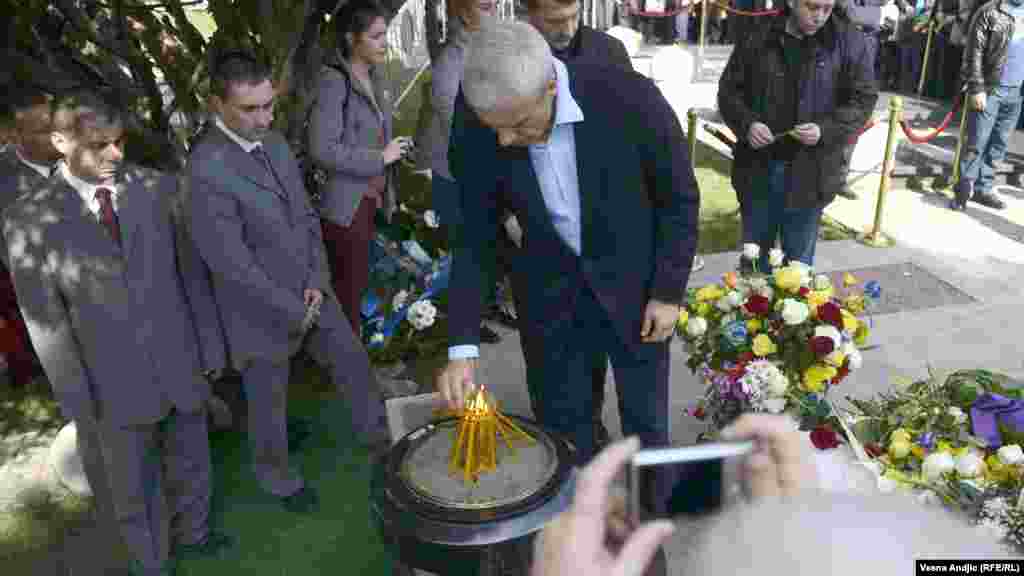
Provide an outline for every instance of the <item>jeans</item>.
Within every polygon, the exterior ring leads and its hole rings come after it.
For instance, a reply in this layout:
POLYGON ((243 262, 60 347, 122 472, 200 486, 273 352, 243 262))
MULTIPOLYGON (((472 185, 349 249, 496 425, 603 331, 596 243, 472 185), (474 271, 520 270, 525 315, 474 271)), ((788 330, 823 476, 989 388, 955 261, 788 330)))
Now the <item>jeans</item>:
POLYGON ((969 199, 971 193, 987 193, 992 186, 995 174, 995 167, 1005 156, 1011 131, 1017 124, 1021 109, 1021 92, 1019 87, 1008 87, 1000 86, 988 92, 985 111, 969 111, 967 118, 967 143, 960 161, 960 178, 956 185, 957 197, 963 200, 969 199))
POLYGON ((763 186, 755 186, 741 208, 744 241, 756 243, 760 246, 761 255, 758 265, 760 271, 769 271, 768 256, 769 250, 775 247, 776 239, 781 235, 782 245, 787 261, 800 261, 808 265, 813 265, 818 229, 822 210, 818 208, 796 209, 785 209, 785 189, 792 185, 789 164, 781 162, 771 162, 763 186))

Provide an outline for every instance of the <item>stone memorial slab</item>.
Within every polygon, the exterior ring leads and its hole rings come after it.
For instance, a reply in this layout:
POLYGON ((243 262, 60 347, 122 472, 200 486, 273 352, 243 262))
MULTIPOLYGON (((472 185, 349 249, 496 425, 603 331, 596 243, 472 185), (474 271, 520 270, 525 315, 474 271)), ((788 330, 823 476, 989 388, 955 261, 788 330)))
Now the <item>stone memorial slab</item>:
POLYGON ((871 314, 886 314, 951 306, 959 306, 975 303, 975 299, 927 270, 909 262, 895 264, 836 271, 828 273, 838 291, 842 291, 842 275, 848 271, 860 281, 859 288, 871 281, 877 281, 881 287, 881 297, 870 309, 871 314))

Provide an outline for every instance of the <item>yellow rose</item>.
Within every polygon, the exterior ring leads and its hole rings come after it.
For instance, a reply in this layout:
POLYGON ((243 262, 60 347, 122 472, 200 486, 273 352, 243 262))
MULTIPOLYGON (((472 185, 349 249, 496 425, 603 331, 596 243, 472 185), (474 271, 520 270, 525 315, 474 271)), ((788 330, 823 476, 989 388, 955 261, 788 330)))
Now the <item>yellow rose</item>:
POLYGON ((715 301, 722 297, 725 293, 724 289, 714 283, 710 285, 707 285, 699 289, 696 294, 697 301, 702 302, 715 301))
POLYGON ((825 361, 828 365, 836 367, 842 367, 846 359, 846 355, 838 350, 834 350, 825 357, 825 361))
POLYGON ((843 306, 855 315, 863 314, 865 310, 865 299, 863 295, 857 294, 859 295, 851 295, 845 298, 843 302, 843 306))
POLYGON ((801 286, 801 281, 802 275, 794 268, 788 266, 776 270, 774 273, 774 278, 776 285, 779 289, 785 290, 791 292, 797 292, 801 286))
POLYGON ((854 285, 858 283, 859 281, 855 276, 848 272, 843 274, 843 285, 847 288, 854 285))
POLYGON ((857 346, 862 346, 864 345, 869 334, 869 330, 866 323, 860 322, 854 334, 854 341, 857 346))
POLYGON ((777 347, 770 337, 764 334, 758 334, 753 340, 752 345, 753 353, 759 357, 764 357, 777 352, 777 347))
POLYGON ((909 442, 903 441, 897 441, 890 444, 888 451, 889 454, 893 459, 898 460, 905 458, 911 451, 911 446, 909 442))
POLYGON ((747 320, 746 325, 749 334, 755 334, 759 332, 763 328, 763 324, 761 320, 757 318, 752 318, 754 319, 747 320))
POLYGON ((689 313, 685 308, 681 308, 677 320, 677 326, 679 330, 684 330, 689 317, 689 313))
POLYGON ((802 386, 805 391, 815 393, 822 393, 825 389, 826 383, 837 375, 837 368, 821 364, 814 364, 805 371, 802 386))
POLYGON ((903 441, 904 442, 909 442, 911 438, 909 432, 901 428, 899 428, 892 431, 889 438, 891 442, 903 441))
POLYGON ((806 302, 811 311, 812 315, 816 317, 817 315, 817 308, 828 301, 830 297, 823 291, 810 291, 806 298, 806 302))
POLYGON ((696 307, 695 311, 698 316, 705 317, 710 313, 711 309, 711 305, 707 302, 700 302, 696 307))
POLYGON ((851 334, 856 334, 860 324, 859 320, 850 312, 846 309, 842 309, 841 311, 844 330, 851 334))

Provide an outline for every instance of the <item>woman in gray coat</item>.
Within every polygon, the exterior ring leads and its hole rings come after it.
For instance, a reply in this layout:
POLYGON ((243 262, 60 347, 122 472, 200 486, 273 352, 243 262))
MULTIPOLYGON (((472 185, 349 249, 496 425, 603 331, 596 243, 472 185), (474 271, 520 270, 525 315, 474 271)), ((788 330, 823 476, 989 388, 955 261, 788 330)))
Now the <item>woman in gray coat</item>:
POLYGON ((383 210, 389 217, 397 204, 389 176, 391 166, 411 149, 412 142, 404 137, 392 138, 391 101, 377 67, 385 63, 387 54, 387 12, 374 0, 350 0, 334 18, 340 51, 321 71, 317 97, 309 123, 309 151, 314 162, 328 173, 328 180, 322 190, 322 229, 335 293, 356 334, 360 334, 360 303, 369 281, 369 245, 375 233, 374 218, 376 210, 383 210))

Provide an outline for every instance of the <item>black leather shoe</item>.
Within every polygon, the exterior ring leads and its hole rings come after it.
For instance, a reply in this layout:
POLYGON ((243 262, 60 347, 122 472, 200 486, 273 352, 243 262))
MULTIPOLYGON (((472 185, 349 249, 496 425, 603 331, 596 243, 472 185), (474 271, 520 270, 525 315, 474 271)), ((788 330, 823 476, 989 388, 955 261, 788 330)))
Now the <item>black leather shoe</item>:
POLYGON ((287 423, 287 429, 289 452, 295 452, 299 451, 304 443, 312 436, 313 430, 313 426, 311 421, 303 418, 290 418, 287 423))
POLYGON ((1005 208, 1007 204, 992 193, 976 193, 970 198, 974 202, 992 209, 1001 210, 1005 208))
POLYGON ((298 514, 309 514, 315 512, 319 507, 319 498, 317 492, 311 486, 305 486, 293 494, 281 498, 282 505, 287 511, 298 514))
POLYGON ((955 198, 949 201, 948 206, 949 210, 958 211, 962 212, 966 210, 966 203, 955 198))
POLYGON ((204 540, 195 544, 179 544, 175 546, 173 554, 176 559, 209 558, 219 558, 227 551, 234 547, 235 543, 234 538, 224 533, 214 531, 210 531, 204 540))

